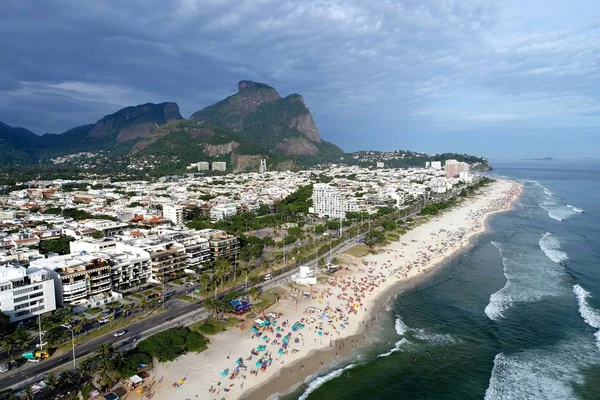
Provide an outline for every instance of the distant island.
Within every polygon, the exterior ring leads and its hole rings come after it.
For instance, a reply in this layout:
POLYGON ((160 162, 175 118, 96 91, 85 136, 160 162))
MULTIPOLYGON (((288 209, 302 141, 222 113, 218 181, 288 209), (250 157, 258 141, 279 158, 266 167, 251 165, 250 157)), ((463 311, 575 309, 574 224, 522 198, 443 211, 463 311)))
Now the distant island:
POLYGON ((542 161, 550 161, 554 159, 551 157, 543 157, 545 158, 540 158, 524 159, 525 160, 542 161))

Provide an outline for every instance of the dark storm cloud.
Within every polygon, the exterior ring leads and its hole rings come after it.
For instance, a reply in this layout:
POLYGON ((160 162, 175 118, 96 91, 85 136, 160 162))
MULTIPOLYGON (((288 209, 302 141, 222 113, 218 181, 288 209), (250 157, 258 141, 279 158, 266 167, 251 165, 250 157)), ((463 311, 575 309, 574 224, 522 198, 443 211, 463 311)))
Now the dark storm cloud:
POLYGON ((236 91, 237 80, 249 79, 267 82, 284 94, 295 92, 303 94, 325 138, 335 141, 348 150, 364 147, 437 149, 427 140, 450 132, 457 146, 469 147, 473 140, 460 137, 460 132, 482 132, 486 135, 498 135, 508 127, 541 129, 545 126, 586 129, 598 122, 600 81, 597 55, 600 51, 598 22, 579 19, 575 23, 552 26, 531 22, 528 16, 538 14, 539 7, 524 8, 520 2, 476 0, 345 1, 211 0, 90 2, 66 1, 10 1, 0 4, 4 19, 0 27, 0 45, 3 55, 0 65, 0 121, 29 128, 37 132, 60 132, 79 124, 89 123, 124 106, 147 102, 178 101, 184 117, 236 91))

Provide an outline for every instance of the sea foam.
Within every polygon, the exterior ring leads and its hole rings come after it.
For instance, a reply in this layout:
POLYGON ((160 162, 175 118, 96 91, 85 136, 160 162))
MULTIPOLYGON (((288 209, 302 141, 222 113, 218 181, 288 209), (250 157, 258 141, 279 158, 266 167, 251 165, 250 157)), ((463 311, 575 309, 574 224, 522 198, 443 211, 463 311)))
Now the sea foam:
POLYGON ((541 236, 539 241, 539 245, 541 249, 545 254, 549 258, 556 263, 561 263, 567 260, 568 258, 567 254, 561 250, 560 242, 552 233, 548 232, 541 236))
MULTIPOLYGON (((579 307, 579 312, 582 317, 587 324, 592 327, 596 329, 600 329, 600 313, 589 305, 588 298, 592 296, 589 292, 584 289, 578 284, 573 286, 573 290, 577 298, 578 303, 579 307)), ((595 333, 596 341, 596 345, 600 351, 600 330, 595 333)))
POLYGON ((575 206, 567 204, 567 207, 571 209, 575 212, 579 213, 583 213, 584 211, 584 210, 575 206))
POLYGON ((331 372, 326 375, 313 379, 308 385, 306 389, 299 398, 298 400, 306 400, 309 396, 309 395, 315 391, 320 387, 327 382, 340 376, 346 371, 354 367, 358 364, 349 364, 349 365, 331 372))
POLYGON ((380 358, 389 356, 396 352, 401 351, 402 351, 402 347, 410 343, 406 338, 402 338, 402 339, 396 342, 394 347, 388 351, 388 352, 377 355, 377 358, 380 358))
POLYGON ((402 336, 403 335, 410 329, 404 324, 400 317, 396 317, 395 323, 394 327, 397 334, 402 336))

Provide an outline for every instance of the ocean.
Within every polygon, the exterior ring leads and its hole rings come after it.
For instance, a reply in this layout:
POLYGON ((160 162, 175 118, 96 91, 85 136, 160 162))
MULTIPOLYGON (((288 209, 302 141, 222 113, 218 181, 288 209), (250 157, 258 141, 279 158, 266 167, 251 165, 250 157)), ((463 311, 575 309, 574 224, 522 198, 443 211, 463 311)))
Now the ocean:
POLYGON ((521 161, 513 163, 494 163, 493 175, 515 179, 524 184, 524 192, 512 210, 490 218, 488 231, 473 240, 473 247, 463 252, 413 288, 403 290, 391 299, 386 311, 379 316, 377 326, 369 335, 373 344, 322 374, 309 380, 284 399, 319 400, 350 399, 600 399, 600 163, 591 161, 564 162, 556 161, 521 161))

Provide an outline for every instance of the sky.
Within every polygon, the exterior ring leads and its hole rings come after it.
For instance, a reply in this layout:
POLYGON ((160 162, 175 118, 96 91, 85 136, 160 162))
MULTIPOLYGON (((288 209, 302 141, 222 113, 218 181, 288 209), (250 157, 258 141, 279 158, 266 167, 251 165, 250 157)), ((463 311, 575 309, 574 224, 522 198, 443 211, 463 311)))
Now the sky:
POLYGON ((126 106, 153 102, 176 101, 185 117, 237 91, 237 81, 247 79, 274 85, 281 95, 301 93, 323 137, 347 151, 406 149, 431 153, 460 152, 495 158, 545 157, 566 158, 597 157, 600 152, 600 2, 596 0, 236 0, 165 0, 90 1, 72 0, 39 1, 3 0, 0 4, 0 122, 25 127, 38 134, 63 132, 75 126, 91 123, 126 106))

